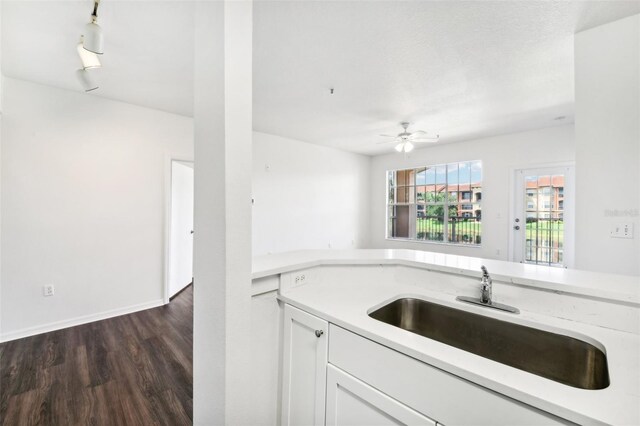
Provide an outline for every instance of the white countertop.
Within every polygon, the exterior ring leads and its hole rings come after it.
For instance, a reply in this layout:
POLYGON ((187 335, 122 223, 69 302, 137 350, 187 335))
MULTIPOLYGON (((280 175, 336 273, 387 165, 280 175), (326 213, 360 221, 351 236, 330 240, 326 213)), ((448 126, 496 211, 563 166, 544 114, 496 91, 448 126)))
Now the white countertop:
POLYGON ((634 334, 526 312, 516 315, 500 312, 455 301, 453 296, 413 286, 394 283, 354 283, 348 285, 331 283, 319 283, 297 287, 283 293, 278 297, 288 303, 362 336, 456 375, 550 413, 580 424, 640 424, 640 336, 634 334), (417 297, 476 313, 580 338, 593 344, 595 339, 606 349, 611 385, 604 390, 585 390, 571 387, 508 366, 398 328, 370 318, 366 313, 399 297, 417 297))
POLYGON ((256 279, 278 274, 321 265, 333 265, 394 264, 477 277, 481 266, 485 264, 494 280, 525 286, 540 288, 572 294, 578 294, 595 298, 635 304, 640 304, 640 277, 611 274, 606 274, 577 270, 549 267, 423 251, 396 249, 362 249, 358 250, 305 250, 260 256, 253 259, 252 278, 256 279))
MULTIPOLYGON (((454 301, 454 296, 411 285, 392 282, 354 282, 349 284, 325 283, 307 284, 290 289, 280 294, 282 300, 353 332, 483 386, 558 416, 580 424, 640 424, 640 335, 524 311, 519 316, 454 301), (368 313, 400 296, 413 296, 476 313, 573 336, 604 347, 607 355, 611 385, 604 390, 584 390, 571 387, 528 373, 369 318, 368 313)), ((640 307, 640 278, 637 277, 544 267, 477 258, 411 250, 372 249, 368 250, 309 250, 262 256, 254 259, 252 278, 256 279, 321 265, 400 265, 478 277, 481 264, 487 266, 494 280, 619 303, 640 307)))

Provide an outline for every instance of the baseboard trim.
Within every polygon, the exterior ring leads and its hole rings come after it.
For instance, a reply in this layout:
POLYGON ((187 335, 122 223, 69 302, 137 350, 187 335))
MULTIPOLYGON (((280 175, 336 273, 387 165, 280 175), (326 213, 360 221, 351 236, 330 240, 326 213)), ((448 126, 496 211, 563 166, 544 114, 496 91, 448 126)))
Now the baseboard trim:
POLYGON ((193 285, 193 281, 190 282, 190 283, 185 286, 180 290, 177 292, 172 296, 168 299, 171 301, 179 295, 188 288, 193 285))
POLYGON ((153 301, 105 311, 95 314, 86 315, 42 325, 25 328, 0 334, 0 343, 32 336, 44 333, 58 330, 89 323, 136 312, 157 307, 164 305, 163 299, 158 299, 153 301))

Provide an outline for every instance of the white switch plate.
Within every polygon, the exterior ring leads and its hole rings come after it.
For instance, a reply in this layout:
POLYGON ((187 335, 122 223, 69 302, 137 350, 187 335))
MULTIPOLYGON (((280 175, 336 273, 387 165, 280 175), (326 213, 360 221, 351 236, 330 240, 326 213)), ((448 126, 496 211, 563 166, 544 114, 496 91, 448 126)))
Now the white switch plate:
POLYGON ((629 223, 621 223, 617 224, 614 224, 611 230, 610 235, 611 238, 626 238, 630 239, 633 238, 633 224, 629 223))

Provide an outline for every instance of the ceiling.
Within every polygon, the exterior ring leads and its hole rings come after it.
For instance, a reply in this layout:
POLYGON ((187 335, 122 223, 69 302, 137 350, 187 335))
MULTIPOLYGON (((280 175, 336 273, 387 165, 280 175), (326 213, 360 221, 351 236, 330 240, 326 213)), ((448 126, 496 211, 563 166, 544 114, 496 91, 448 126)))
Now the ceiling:
MULTIPOLYGON (((102 0, 98 12, 98 22, 104 33, 104 54, 100 58, 103 68, 91 71, 100 87, 87 96, 98 96, 188 116, 193 116, 194 32, 194 3, 190 1, 132 1, 102 0)), ((82 66, 75 48, 85 25, 89 22, 94 0, 70 1, 44 1, 2 0, 2 71, 6 76, 71 90, 81 91, 74 71, 82 66)))
MULTIPOLYGON (((254 130, 371 155, 393 151, 393 144, 379 145, 378 133, 398 133, 400 121, 413 121, 413 128, 439 133, 444 143, 567 123, 573 120, 573 33, 640 12, 640 1, 387 1, 255 1, 254 6, 254 130)), ((102 0, 98 19, 105 32, 105 54, 101 57, 103 68, 95 71, 101 88, 89 94, 188 116, 193 116, 194 30, 194 1, 102 0)), ((6 76, 71 90, 81 90, 73 72, 81 65, 74 48, 92 9, 92 1, 44 1, 2 0, 2 70, 6 76)))
POLYGON ((259 2, 254 5, 254 129, 265 132, 366 154, 393 152, 394 144, 378 145, 380 133, 399 133, 399 121, 412 121, 415 128, 441 134, 441 143, 464 140, 567 123, 573 121, 573 33, 640 12, 640 2, 490 1, 398 1, 384 2, 372 1, 304 2, 259 2), (565 115, 564 121, 553 119, 565 115))

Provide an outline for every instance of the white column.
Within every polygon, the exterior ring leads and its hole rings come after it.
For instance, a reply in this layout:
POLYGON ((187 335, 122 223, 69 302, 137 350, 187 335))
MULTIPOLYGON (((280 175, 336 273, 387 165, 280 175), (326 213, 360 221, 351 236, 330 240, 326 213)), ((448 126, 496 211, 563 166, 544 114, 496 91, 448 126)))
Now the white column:
POLYGON ((252 3, 248 1, 196 2, 195 63, 195 184, 194 241, 194 425, 251 424, 250 363, 251 209, 252 70, 252 3))

